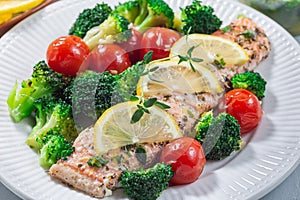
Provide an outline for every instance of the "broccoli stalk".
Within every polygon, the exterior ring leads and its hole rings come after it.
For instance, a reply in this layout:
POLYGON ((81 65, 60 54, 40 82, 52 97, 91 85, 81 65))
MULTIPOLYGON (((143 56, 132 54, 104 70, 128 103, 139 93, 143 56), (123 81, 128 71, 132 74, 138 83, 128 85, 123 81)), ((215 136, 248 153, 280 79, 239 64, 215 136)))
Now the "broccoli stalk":
POLYGON ((198 124, 197 123, 196 129, 197 133, 195 138, 202 144, 207 160, 220 160, 228 156, 233 152, 240 149, 240 144, 242 140, 240 134, 240 127, 237 120, 232 116, 226 113, 220 113, 218 116, 214 117, 212 111, 210 111, 202 114, 198 124))
POLYGON ((166 165, 162 163, 158 163, 153 167, 145 170, 141 169, 138 171, 126 171, 128 170, 123 171, 120 177, 120 182, 127 195, 131 198, 137 200, 154 200, 158 198, 164 189, 165 190, 168 186, 169 180, 173 177, 173 173, 171 165, 166 165))
POLYGON ((55 72, 49 68, 45 61, 40 61, 34 66, 31 78, 23 81, 20 89, 18 92, 18 84, 16 83, 9 95, 7 99, 8 108, 10 113, 10 115, 14 122, 19 122, 26 117, 30 116, 34 108, 34 103, 37 99, 42 98, 48 98, 52 96, 59 96, 62 92, 64 87, 70 82, 71 78, 65 77, 55 72))
POLYGON ((261 100, 263 99, 265 90, 266 82, 262 76, 257 72, 249 71, 246 72, 241 74, 237 74, 232 77, 231 82, 233 88, 236 89, 245 89, 251 92, 256 95, 259 100, 261 100))
POLYGON ((78 135, 72 115, 72 111, 71 107, 72 106, 61 100, 45 99, 39 99, 33 104, 36 108, 36 123, 28 137, 27 136, 26 142, 29 146, 36 150, 40 150, 42 147, 38 141, 37 142, 38 138, 45 137, 48 133, 52 129, 57 132, 69 141, 73 141, 78 135))
POLYGON ((48 169, 60 159, 67 159, 68 156, 71 155, 74 150, 74 147, 72 146, 72 142, 66 140, 62 135, 56 134, 51 130, 44 138, 40 138, 37 140, 40 144, 42 147, 40 150, 40 165, 43 167, 48 169))
POLYGON ((100 3, 102 4, 96 4, 96 6, 92 8, 84 9, 78 16, 69 31, 69 35, 74 35, 83 38, 90 29, 94 27, 99 25, 108 18, 109 15, 112 11, 111 7, 109 6, 105 3, 100 3))
POLYGON ((134 22, 134 25, 137 30, 141 32, 145 32, 146 29, 150 27, 155 27, 155 26, 171 28, 173 26, 174 14, 173 10, 171 9, 167 3, 162 0, 138 0, 140 5, 140 11, 134 22))
POLYGON ((94 48, 99 44, 104 43, 113 43, 115 42, 120 43, 124 41, 125 41, 131 37, 131 32, 129 28, 129 24, 131 24, 125 18, 120 15, 113 13, 108 16, 108 18, 99 25, 89 30, 83 39, 90 49, 90 50, 94 48))
POLYGON ((179 15, 179 19, 174 20, 175 22, 173 27, 180 32, 183 32, 184 34, 201 33, 206 34, 210 34, 214 32, 219 29, 222 23, 222 22, 214 13, 214 9, 210 6, 202 5, 200 0, 194 0, 192 3, 184 8, 181 8, 181 15, 179 15))

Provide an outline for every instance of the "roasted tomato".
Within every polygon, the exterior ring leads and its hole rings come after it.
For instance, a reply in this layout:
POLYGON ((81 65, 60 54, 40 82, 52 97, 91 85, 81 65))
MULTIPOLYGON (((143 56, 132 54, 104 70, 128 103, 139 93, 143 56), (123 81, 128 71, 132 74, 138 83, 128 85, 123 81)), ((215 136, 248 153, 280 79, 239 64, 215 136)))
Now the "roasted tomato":
POLYGON ((132 65, 131 64, 131 63, 128 55, 125 50, 120 47, 119 45, 113 44, 101 44, 92 50, 91 54, 88 59, 88 66, 93 70, 97 72, 101 72, 108 71, 112 73, 113 74, 118 74, 122 72, 132 65))
POLYGON ((90 51, 88 47, 82 39, 76 36, 69 35, 71 36, 62 36, 54 40, 48 47, 46 55, 48 64, 50 68, 59 73, 66 75, 77 76, 75 75, 79 72, 85 71, 87 67, 83 64, 88 55, 89 55, 90 51))
POLYGON ((244 89, 235 89, 226 93, 226 112, 231 115, 235 117, 238 121, 238 122, 241 127, 241 133, 245 133, 249 132, 255 128, 259 123, 261 119, 262 115, 263 112, 259 101, 257 97, 252 93, 244 89))
POLYGON ((148 29, 143 35, 141 43, 141 57, 143 57, 147 52, 151 50, 153 51, 153 55, 152 60, 154 60, 164 58, 169 56, 171 46, 181 37, 180 34, 173 30, 167 28, 159 27, 155 27, 148 29))
POLYGON ((130 59, 132 65, 133 64, 137 62, 137 61, 142 60, 142 56, 141 58, 140 55, 142 35, 140 32, 133 28, 131 30, 132 35, 130 39, 129 39, 125 42, 121 43, 120 45, 127 53, 130 59))
POLYGON ((206 160, 203 149, 199 142, 193 138, 187 137, 183 137, 174 140, 168 144, 166 146, 163 150, 161 154, 160 161, 166 164, 171 164, 174 175, 170 181, 170 184, 176 185, 187 184, 196 181, 202 172, 206 163, 206 160))

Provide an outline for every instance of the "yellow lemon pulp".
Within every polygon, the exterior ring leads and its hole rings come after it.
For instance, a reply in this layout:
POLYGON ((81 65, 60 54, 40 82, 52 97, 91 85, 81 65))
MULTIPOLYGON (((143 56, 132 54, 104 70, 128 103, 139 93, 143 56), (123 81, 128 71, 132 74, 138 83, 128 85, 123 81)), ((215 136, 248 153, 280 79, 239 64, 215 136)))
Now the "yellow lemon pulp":
POLYGON ((216 92, 218 93, 223 91, 220 82, 217 77, 209 67, 212 67, 206 63, 192 63, 195 70, 194 72, 192 69, 189 62, 184 62, 178 64, 178 61, 172 60, 167 61, 153 62, 148 66, 149 70, 153 68, 158 68, 153 72, 141 77, 138 84, 137 89, 137 95, 142 96, 151 96, 157 94, 162 94, 166 95, 171 94, 174 92, 186 93, 205 92, 216 92))
POLYGON ((192 57, 204 59, 207 63, 212 63, 216 61, 221 61, 222 58, 227 66, 239 66, 245 64, 249 59, 247 52, 238 44, 227 39, 211 35, 201 34, 191 34, 181 38, 173 44, 171 48, 170 55, 170 59, 179 60, 178 54, 183 56, 187 55, 190 48, 195 47, 192 53, 192 57))
POLYGON ((131 144, 149 142, 157 142, 171 140, 177 138, 182 137, 180 130, 173 118, 169 114, 163 110, 155 106, 149 107, 150 114, 145 113, 139 121, 133 124, 130 122, 133 114, 137 109, 137 103, 133 102, 125 102, 113 106, 104 112, 101 116, 97 121, 94 127, 94 139, 96 151, 100 154, 106 153, 107 151, 131 144))

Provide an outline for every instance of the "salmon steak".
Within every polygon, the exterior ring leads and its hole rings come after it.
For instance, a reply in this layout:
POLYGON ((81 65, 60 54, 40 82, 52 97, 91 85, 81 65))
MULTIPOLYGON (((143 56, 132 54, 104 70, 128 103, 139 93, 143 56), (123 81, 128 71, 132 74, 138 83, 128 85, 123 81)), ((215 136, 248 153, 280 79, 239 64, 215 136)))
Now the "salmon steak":
POLYGON ((49 173, 52 177, 56 178, 78 190, 86 193, 94 197, 101 198, 112 195, 112 191, 117 188, 120 176, 123 170, 127 170, 132 171, 141 168, 148 168, 157 163, 157 159, 162 149, 167 143, 167 142, 132 145, 112 150, 111 150, 105 154, 101 155, 101 159, 105 161, 105 165, 101 167, 97 166, 89 166, 88 161, 92 158, 94 158, 98 155, 94 146, 94 129, 90 127, 81 132, 74 142, 75 151, 69 156, 67 160, 60 160, 49 169, 49 173), (146 160, 142 163, 135 150, 140 147, 145 148, 146 160))
POLYGON ((264 30, 257 26, 255 22, 249 18, 245 17, 240 17, 231 23, 227 26, 213 33, 212 35, 218 36, 223 38, 228 39, 238 44, 245 50, 249 57, 249 61, 245 64, 241 66, 224 67, 224 68, 220 70, 221 75, 229 80, 236 74, 254 70, 260 63, 268 57, 271 50, 271 45, 269 40, 264 30))

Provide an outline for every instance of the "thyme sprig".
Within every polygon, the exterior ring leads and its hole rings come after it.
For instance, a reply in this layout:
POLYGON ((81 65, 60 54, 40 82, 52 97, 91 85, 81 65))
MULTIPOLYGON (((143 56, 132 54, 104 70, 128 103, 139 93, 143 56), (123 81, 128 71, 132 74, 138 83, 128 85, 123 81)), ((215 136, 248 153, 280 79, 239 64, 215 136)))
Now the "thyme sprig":
POLYGON ((194 57, 192 57, 192 53, 196 47, 199 47, 197 46, 193 46, 189 48, 186 55, 185 56, 181 55, 178 55, 179 59, 178 64, 182 63, 183 62, 188 62, 191 68, 194 72, 196 71, 194 66, 193 63, 194 62, 203 62, 203 59, 194 57))
POLYGON ((130 123, 133 124, 137 122, 141 119, 144 114, 144 113, 151 114, 149 108, 155 105, 156 106, 162 109, 167 109, 171 107, 163 103, 158 101, 157 98, 153 97, 155 98, 144 99, 143 97, 131 96, 130 99, 130 101, 139 101, 139 103, 137 105, 137 109, 133 114, 131 118, 131 119, 130 123))

